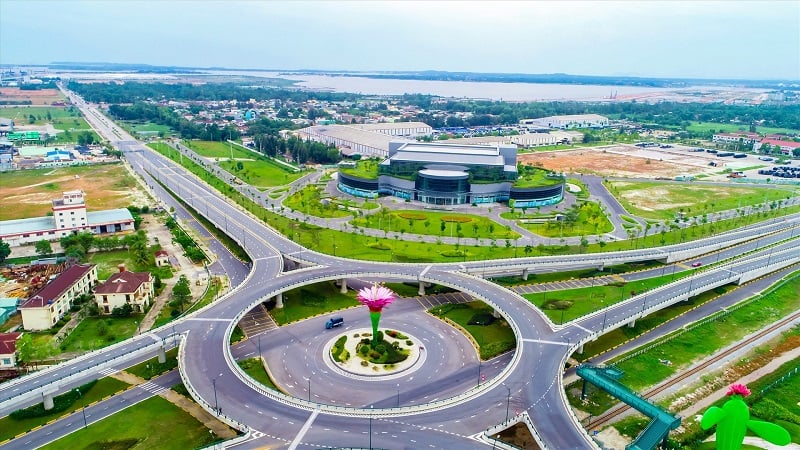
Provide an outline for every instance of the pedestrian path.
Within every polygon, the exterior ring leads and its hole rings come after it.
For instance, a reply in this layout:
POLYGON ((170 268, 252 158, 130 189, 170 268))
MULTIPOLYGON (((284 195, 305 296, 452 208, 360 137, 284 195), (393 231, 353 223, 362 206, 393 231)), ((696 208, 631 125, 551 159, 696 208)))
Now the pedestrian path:
POLYGON ((470 296, 462 292, 453 292, 451 293, 437 294, 414 297, 426 310, 438 306, 445 304, 450 304, 465 303, 475 300, 470 296))
POLYGON ((244 315, 238 325, 247 338, 254 336, 258 334, 273 330, 279 327, 272 317, 267 311, 263 304, 259 304, 244 315))

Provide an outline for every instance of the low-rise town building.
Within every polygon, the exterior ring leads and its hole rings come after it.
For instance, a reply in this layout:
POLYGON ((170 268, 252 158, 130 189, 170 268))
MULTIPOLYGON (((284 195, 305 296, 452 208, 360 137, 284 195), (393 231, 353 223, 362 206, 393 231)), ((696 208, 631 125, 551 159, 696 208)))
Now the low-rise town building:
POLYGON ((131 272, 126 270, 124 265, 121 265, 118 272, 113 274, 104 282, 98 285, 94 291, 95 300, 102 314, 110 314, 116 308, 129 304, 134 312, 144 312, 150 304, 154 296, 153 276, 148 272, 131 272))
POLYGON ((579 115, 566 115, 542 117, 543 118, 524 119, 520 121, 520 126, 526 127, 541 128, 569 129, 574 128, 604 128, 609 126, 609 118, 595 114, 581 114, 579 115))
POLYGON ((11 333, 0 333, 0 370, 13 369, 17 364, 17 340, 22 336, 22 332, 15 332, 11 333))
POLYGON ((81 295, 88 294, 97 281, 97 269, 95 265, 82 265, 78 264, 68 268, 27 299, 18 309, 22 316, 23 329, 33 331, 37 331, 49 329, 61 319, 68 311, 74 299, 81 295))
POLYGON ((81 232, 90 232, 94 234, 129 232, 134 230, 134 220, 130 212, 124 208, 100 211, 88 212, 83 191, 78 190, 64 192, 61 198, 53 200, 52 207, 52 216, 0 221, 0 238, 13 247, 45 240, 54 241, 71 234, 81 232))

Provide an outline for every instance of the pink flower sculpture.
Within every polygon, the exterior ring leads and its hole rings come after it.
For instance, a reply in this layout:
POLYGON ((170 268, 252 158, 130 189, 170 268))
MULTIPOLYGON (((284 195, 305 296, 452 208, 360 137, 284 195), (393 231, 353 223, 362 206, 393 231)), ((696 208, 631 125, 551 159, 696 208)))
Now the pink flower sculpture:
POLYGON ((363 288, 358 291, 357 299, 361 303, 369 308, 371 321, 373 330, 373 344, 377 344, 377 334, 380 317, 383 308, 393 302, 397 295, 385 286, 374 284, 373 286, 363 288))
POLYGON ((751 419, 748 405, 744 402, 743 398, 751 394, 750 390, 743 384, 732 384, 727 392, 728 400, 720 407, 712 406, 702 416, 700 425, 702 429, 707 430, 716 426, 716 450, 740 450, 745 436, 748 429, 765 440, 775 445, 784 446, 790 443, 791 437, 787 430, 776 424, 751 419))
POLYGON ((732 384, 729 389, 726 395, 729 396, 737 394, 745 397, 750 396, 751 392, 745 385, 741 384, 732 384))

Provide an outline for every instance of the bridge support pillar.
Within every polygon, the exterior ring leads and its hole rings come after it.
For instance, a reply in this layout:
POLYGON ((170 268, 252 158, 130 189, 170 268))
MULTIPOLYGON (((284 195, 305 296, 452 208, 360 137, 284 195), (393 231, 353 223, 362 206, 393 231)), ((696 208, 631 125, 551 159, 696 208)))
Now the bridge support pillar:
POLYGON ((578 353, 583 354, 584 352, 584 344, 582 344, 578 347, 577 352, 578 353))
POLYGON ((522 279, 526 281, 528 280, 529 272, 530 271, 526 268, 527 269, 523 269, 522 274, 522 279))
POLYGON ((340 293, 345 294, 347 293, 347 283, 346 278, 342 278, 341 280, 340 289, 340 293))
POLYGON ((635 321, 635 319, 631 321, 627 324, 629 328, 634 328, 635 326, 636 319, 635 321))
POLYGON ((53 394, 52 393, 50 394, 44 394, 43 397, 43 403, 44 409, 48 411, 54 408, 53 394))
POLYGON ((586 399, 587 383, 586 379, 583 379, 582 389, 581 394, 581 400, 585 400, 586 399))
POLYGON ((497 309, 493 309, 492 314, 493 317, 496 318, 500 318, 501 316, 498 310, 497 309))
POLYGON ((280 293, 275 296, 276 301, 276 308, 282 308, 284 307, 283 300, 283 293, 280 293))
POLYGON ((598 265, 598 270, 602 272, 604 269, 604 262, 601 262, 599 266, 598 265))
POLYGON ((425 290, 425 283, 421 281, 417 284, 419 285, 418 290, 418 295, 422 296, 426 295, 425 290))
POLYGON ((163 364, 166 362, 166 353, 165 348, 162 346, 158 348, 157 353, 157 357, 158 363, 163 364))

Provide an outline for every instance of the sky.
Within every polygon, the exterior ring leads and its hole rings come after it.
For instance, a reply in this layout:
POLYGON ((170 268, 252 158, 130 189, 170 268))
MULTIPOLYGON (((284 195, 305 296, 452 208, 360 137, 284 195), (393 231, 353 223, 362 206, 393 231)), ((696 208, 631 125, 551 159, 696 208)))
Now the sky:
POLYGON ((57 61, 105 62, 198 67, 375 71, 407 71, 430 70, 504 73, 562 73, 588 75, 747 79, 779 79, 800 80, 800 1, 590 1, 332 1, 235 1, 185 0, 142 1, 0 0, 0 64, 45 64, 57 61))

